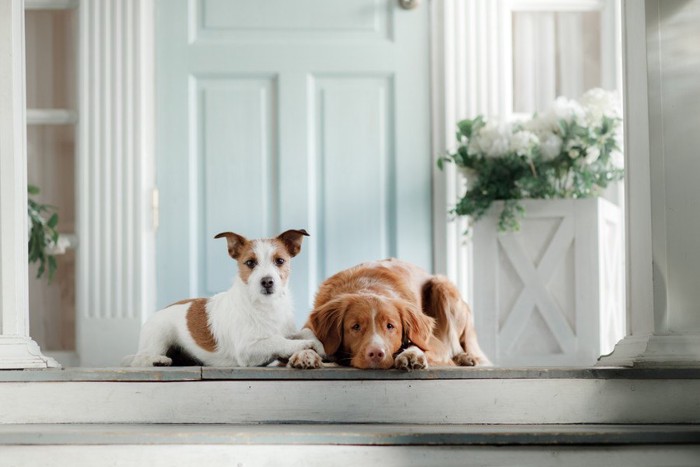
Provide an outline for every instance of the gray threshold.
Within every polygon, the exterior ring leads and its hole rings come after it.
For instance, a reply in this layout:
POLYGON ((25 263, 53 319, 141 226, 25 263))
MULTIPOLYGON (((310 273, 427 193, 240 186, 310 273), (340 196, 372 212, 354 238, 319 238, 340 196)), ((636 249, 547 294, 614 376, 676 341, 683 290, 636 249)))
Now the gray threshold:
POLYGON ((700 379, 700 368, 670 368, 662 369, 640 368, 494 368, 470 368, 456 367, 434 368, 409 372, 394 370, 362 370, 340 367, 306 370, 267 367, 263 368, 165 367, 161 368, 77 368, 30 370, 0 370, 0 382, 13 382, 92 381, 137 382, 226 380, 425 380, 522 379, 700 379))
POLYGON ((447 426, 425 425, 335 425, 331 424, 311 425, 222 425, 70 424, 51 424, 47 425, 0 425, 0 445, 137 445, 170 444, 301 445, 539 445, 700 444, 700 427, 695 425, 455 425, 447 426))

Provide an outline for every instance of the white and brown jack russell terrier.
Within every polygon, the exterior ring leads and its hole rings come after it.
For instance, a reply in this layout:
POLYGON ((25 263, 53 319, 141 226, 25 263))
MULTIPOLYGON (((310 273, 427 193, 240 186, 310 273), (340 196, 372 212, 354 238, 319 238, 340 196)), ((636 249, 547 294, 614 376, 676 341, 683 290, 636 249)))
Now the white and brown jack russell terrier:
POLYGON ((182 300, 157 312, 144 324, 141 332, 138 353, 124 358, 123 365, 135 367, 164 366, 175 364, 191 364, 211 366, 264 366, 278 359, 286 360, 298 352, 297 360, 307 354, 301 350, 312 349, 323 356, 323 346, 308 328, 298 331, 294 323, 292 299, 288 287, 290 260, 300 252, 303 238, 309 234, 304 230, 288 230, 275 238, 252 240, 231 232, 220 233, 214 238, 227 238, 229 255, 238 263, 238 273, 231 288, 210 298, 201 298, 182 300))

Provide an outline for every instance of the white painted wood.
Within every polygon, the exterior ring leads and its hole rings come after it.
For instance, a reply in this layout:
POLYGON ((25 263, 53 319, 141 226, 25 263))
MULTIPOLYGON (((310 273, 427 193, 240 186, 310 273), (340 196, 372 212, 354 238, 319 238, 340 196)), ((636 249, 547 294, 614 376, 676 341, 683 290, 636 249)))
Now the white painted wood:
POLYGON ((481 271, 475 278, 475 289, 479 291, 475 298, 476 325, 484 351, 498 365, 512 366, 525 365, 592 365, 601 353, 608 353, 616 342, 625 335, 621 253, 622 243, 621 213, 618 207, 602 199, 580 200, 530 200, 523 202, 527 214, 521 222, 521 232, 499 234, 497 227, 500 204, 495 205, 491 212, 474 226, 475 271, 481 271))
POLYGON ((203 465, 214 467, 232 465, 233 461, 240 465, 294 465, 314 467, 325 467, 331 462, 335 466, 379 465, 387 467, 422 467, 428 465, 452 466, 477 465, 485 467, 517 466, 526 467, 551 467, 565 465, 573 467, 588 467, 592 465, 632 465, 642 467, 656 467, 660 465, 671 465, 681 467, 696 467, 700 449, 694 446, 562 447, 426 446, 339 446, 315 445, 275 446, 247 445, 178 445, 43 446, 10 446, 0 448, 0 454, 10 465, 21 467, 51 464, 79 467, 91 467, 105 462, 105 459, 114 459, 117 465, 148 465, 154 467, 169 467, 203 465))
MULTIPOLYGON (((504 24, 499 21, 501 7, 500 2, 488 0, 447 0, 443 2, 432 2, 433 68, 433 152, 436 158, 455 149, 455 138, 456 124, 459 120, 480 114, 491 115, 503 114, 505 101, 502 92, 503 62, 498 60, 504 24)), ((459 175, 452 165, 446 164, 444 172, 433 168, 433 229, 436 271, 447 275, 457 284, 465 298, 471 301, 474 295, 471 245, 465 238, 464 233, 469 227, 465 218, 456 218, 448 213, 466 187, 463 177, 459 175)))
POLYGON ((11 368, 44 368, 58 365, 55 361, 42 355, 38 346, 29 336, 28 321, 27 215, 26 130, 24 47, 24 2, 20 0, 3 0, 0 4, 0 369, 11 368))
POLYGON ((509 44, 508 49, 513 48, 512 53, 514 73, 513 80, 514 112, 530 113, 534 110, 545 110, 556 97, 558 43, 555 36, 558 21, 555 12, 532 12, 524 11, 511 13, 514 37, 512 45, 509 44))
MULTIPOLYGON (((600 85, 584 87, 584 75, 587 64, 585 60, 589 58, 584 55, 584 42, 588 37, 584 36, 583 17, 580 12, 565 14, 559 14, 555 15, 557 43, 555 48, 560 64, 558 68, 559 78, 559 94, 573 97, 580 96, 591 87, 597 87, 600 85)), ((594 36, 602 37, 603 30, 593 32, 594 36)), ((611 39, 606 48, 615 48, 609 46, 615 42, 611 39)))
MULTIPOLYGON (((573 93, 576 86, 571 86, 573 74, 568 64, 583 65, 580 60, 575 57, 582 38, 581 34, 576 34, 577 19, 573 13, 590 12, 600 12, 601 24, 600 34, 601 44, 600 58, 601 62, 601 82, 606 89, 621 89, 620 71, 618 68, 619 50, 611 45, 615 43, 619 20, 618 1, 587 0, 562 2, 555 0, 499 0, 490 3, 498 4, 500 45, 499 51, 501 72, 499 85, 505 107, 501 115, 507 117, 523 117, 524 105, 514 105, 513 97, 521 98, 514 91, 515 82, 513 61, 521 51, 526 51, 531 45, 534 55, 530 67, 526 66, 528 55, 516 67, 519 76, 529 76, 532 84, 522 83, 525 95, 533 93, 534 101, 540 101, 540 107, 548 104, 546 96, 551 96, 555 91, 555 73, 564 71, 565 75, 561 77, 564 88, 560 93, 566 95, 566 88, 573 93), (529 40, 525 43, 520 43, 526 35, 525 31, 515 42, 518 50, 514 50, 513 22, 531 22, 536 44, 529 40), (552 25, 546 24, 556 20, 558 30, 570 38, 576 37, 577 45, 561 37, 558 44, 554 43, 552 25), (561 65, 552 71, 556 54, 561 65), (543 60, 547 66, 542 65, 543 60)), ((568 97, 575 98, 583 91, 578 91, 568 97)))
POLYGON ((691 333, 700 335, 700 316, 698 309, 700 290, 695 275, 700 256, 697 249, 695 232, 700 229, 700 223, 696 217, 687 213, 700 197, 700 192, 695 183, 694 174, 699 168, 693 148, 700 144, 700 133, 686 130, 700 126, 699 84, 689 78, 700 73, 700 65, 695 58, 700 50, 700 30, 691 26, 700 19, 700 0, 685 2, 674 1, 668 2, 651 1, 646 3, 647 19, 647 59, 649 94, 650 162, 652 225, 655 297, 655 333, 691 333))
POLYGON ((306 321, 318 284, 330 275, 359 262, 395 255, 432 269, 430 178, 431 174, 429 99, 429 15, 427 3, 409 12, 402 9, 395 0, 304 0, 295 4, 285 0, 183 1, 158 2, 158 172, 160 196, 160 227, 158 233, 158 306, 163 306, 187 296, 209 296, 228 287, 237 270, 220 240, 212 239, 220 231, 234 230, 250 238, 270 237, 288 228, 306 228, 311 235, 292 264, 291 284, 298 325, 306 321))
POLYGON ((73 351, 45 351, 44 354, 58 362, 61 366, 66 367, 78 367, 80 364, 80 360, 77 352, 73 351))
POLYGON ((475 424, 630 423, 700 423, 700 405, 697 399, 700 383, 698 379, 653 380, 635 379, 578 379, 565 379, 386 380, 340 381, 321 380, 146 382, 82 382, 0 383, 0 400, 14 402, 0 405, 0 423, 366 423, 475 424))
POLYGON ((205 446, 214 445, 341 445, 388 446, 430 445, 447 447, 452 446, 547 446, 554 448, 563 446, 584 445, 591 447, 633 445, 666 445, 698 442, 700 428, 694 425, 666 424, 657 425, 599 424, 501 424, 497 425, 477 424, 444 425, 410 424, 241 424, 235 426, 215 424, 6 424, 0 426, 0 446, 27 445, 35 446, 58 445, 135 445, 172 444, 205 446))
POLYGON ((697 287, 688 287, 687 276, 697 265, 687 260, 692 248, 677 252, 675 261, 670 261, 670 228, 676 236, 674 244, 694 244, 694 234, 698 227, 691 222, 685 225, 677 216, 674 224, 669 217, 679 204, 671 207, 669 193, 675 194, 676 204, 682 192, 681 206, 693 198, 693 185, 688 185, 681 172, 691 173, 693 169, 684 151, 693 145, 685 139, 697 136, 690 133, 672 134, 675 114, 695 118, 697 114, 697 100, 687 97, 688 93, 698 94, 697 86, 688 86, 687 77, 693 75, 694 60, 677 60, 674 50, 685 50, 689 57, 694 51, 673 46, 680 36, 678 31, 693 32, 684 28, 684 22, 667 20, 666 13, 692 18, 698 16, 698 2, 690 2, 682 8, 663 11, 670 5, 654 1, 644 2, 624 1, 623 6, 623 37, 625 88, 625 139, 628 182, 626 187, 628 239, 627 251, 629 334, 617 344, 613 353, 600 359, 600 365, 651 366, 697 366, 700 361, 700 331, 697 324, 697 307, 692 295, 697 293, 697 287), (671 56, 675 57, 670 63, 680 63, 681 68, 667 68, 666 59, 671 56), (682 288, 674 287, 674 281, 685 282, 682 288), (679 146, 668 139, 683 141, 679 146), (674 323, 671 318, 674 314, 679 320, 674 323), (668 173, 676 173, 671 180, 668 173))
POLYGON ((505 2, 505 7, 512 11, 592 11, 600 9, 607 0, 567 0, 565 3, 557 0, 501 0, 505 2))
POLYGON ((25 10, 59 10, 74 9, 78 7, 80 3, 80 0, 25 0, 25 10))
POLYGON ((117 364, 121 358, 135 348, 140 326, 146 314, 154 309, 154 272, 153 227, 150 195, 155 184, 153 166, 153 33, 152 2, 85 0, 80 6, 80 107, 78 180, 79 194, 78 236, 82 239, 78 259, 78 349, 82 364, 88 366, 117 364))
POLYGON ((74 111, 62 109, 27 109, 27 125, 69 125, 74 124, 78 121, 77 113, 74 111))

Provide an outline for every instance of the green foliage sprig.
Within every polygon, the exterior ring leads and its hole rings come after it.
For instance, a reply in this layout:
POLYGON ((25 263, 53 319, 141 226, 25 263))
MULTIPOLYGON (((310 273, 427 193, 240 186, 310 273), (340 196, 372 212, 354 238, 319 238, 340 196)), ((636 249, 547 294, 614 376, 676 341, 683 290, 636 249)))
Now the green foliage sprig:
POLYGON ((616 111, 613 95, 597 88, 583 95, 580 102, 559 98, 547 112, 535 115, 527 121, 511 123, 490 123, 482 116, 459 122, 456 136, 458 143, 456 151, 438 160, 438 167, 442 169, 445 162, 455 163, 467 179, 467 191, 458 201, 452 212, 457 215, 465 215, 476 221, 486 213, 494 201, 505 201, 499 217, 499 231, 515 231, 519 229, 519 220, 525 213, 520 201, 525 199, 584 198, 597 196, 612 182, 621 180, 624 174, 621 161, 621 151, 618 143, 621 120, 616 111))
POLYGON ((40 193, 39 187, 28 185, 28 214, 31 227, 30 228, 28 245, 29 263, 38 263, 39 265, 36 278, 40 278, 48 269, 48 280, 50 283, 57 268, 57 262, 55 256, 46 252, 58 242, 59 234, 56 228, 58 221, 58 215, 54 206, 42 204, 30 197, 40 193), (48 220, 44 217, 48 215, 48 220))

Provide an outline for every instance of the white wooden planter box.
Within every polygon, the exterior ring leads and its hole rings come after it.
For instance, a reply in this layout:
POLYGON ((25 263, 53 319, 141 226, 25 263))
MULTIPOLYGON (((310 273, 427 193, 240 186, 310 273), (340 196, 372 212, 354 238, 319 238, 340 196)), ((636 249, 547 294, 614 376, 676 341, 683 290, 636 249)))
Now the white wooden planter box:
POLYGON ((474 225, 473 247, 474 261, 473 279, 475 319, 481 345, 489 357, 499 366, 592 365, 600 355, 611 352, 615 343, 625 336, 624 253, 622 215, 619 207, 601 198, 572 200, 528 200, 523 203, 526 213, 518 233, 498 233, 498 217, 503 203, 495 204, 487 215, 474 225))

